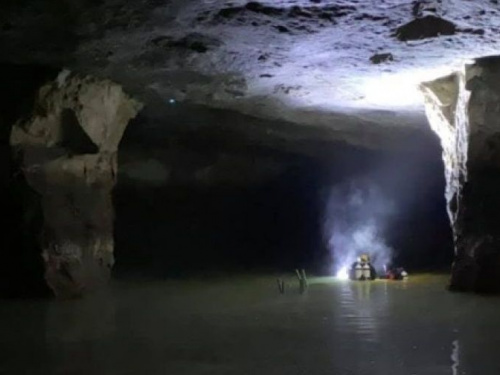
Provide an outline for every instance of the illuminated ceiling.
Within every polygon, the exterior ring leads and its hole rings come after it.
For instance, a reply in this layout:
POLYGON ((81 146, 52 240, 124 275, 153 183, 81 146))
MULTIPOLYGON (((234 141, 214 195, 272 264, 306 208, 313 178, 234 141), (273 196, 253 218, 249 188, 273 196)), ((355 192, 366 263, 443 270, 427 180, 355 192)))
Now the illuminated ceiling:
MULTIPOLYGON (((468 0, 270 0, 261 2, 209 0, 144 0, 140 1, 108 0, 94 3, 91 7, 75 6, 70 10, 75 15, 71 22, 58 19, 64 32, 75 37, 71 48, 52 44, 65 44, 64 40, 53 40, 49 46, 43 43, 22 43, 23 38, 37 38, 42 31, 36 26, 43 11, 31 19, 15 22, 21 11, 1 12, 0 21, 4 26, 0 32, 0 43, 9 46, 12 53, 2 56, 3 61, 43 61, 112 78, 146 101, 153 97, 170 104, 173 98, 178 103, 187 102, 234 110, 259 117, 317 126, 328 126, 345 131, 342 119, 346 116, 374 125, 421 127, 425 124, 421 99, 416 87, 418 83, 449 73, 469 58, 496 53, 500 46, 500 7, 495 0, 468 0)), ((43 22, 60 25, 51 19, 58 16, 48 9, 43 22)))

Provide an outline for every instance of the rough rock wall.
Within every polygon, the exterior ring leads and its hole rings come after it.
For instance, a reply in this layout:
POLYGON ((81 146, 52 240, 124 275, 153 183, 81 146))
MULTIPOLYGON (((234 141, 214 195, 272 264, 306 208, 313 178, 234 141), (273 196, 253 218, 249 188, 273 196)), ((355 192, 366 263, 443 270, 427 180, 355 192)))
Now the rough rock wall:
POLYGON ((46 268, 45 277, 48 284, 58 297, 79 296, 86 290, 96 287, 106 281, 113 263, 113 208, 111 192, 116 182, 117 170, 117 150, 124 131, 130 119, 134 117, 141 108, 140 104, 126 95, 121 87, 111 82, 73 75, 68 71, 63 71, 55 81, 42 87, 39 91, 32 116, 15 124, 11 133, 10 143, 18 150, 27 181, 41 196, 44 221, 43 235, 40 239, 46 268))
POLYGON ((426 103, 426 110, 431 126, 441 139, 447 181, 446 196, 451 224, 454 232, 455 256, 450 287, 455 290, 485 292, 500 292, 500 196, 498 192, 500 188, 500 84, 500 58, 488 57, 476 60, 474 64, 467 65, 463 71, 422 85, 426 103))

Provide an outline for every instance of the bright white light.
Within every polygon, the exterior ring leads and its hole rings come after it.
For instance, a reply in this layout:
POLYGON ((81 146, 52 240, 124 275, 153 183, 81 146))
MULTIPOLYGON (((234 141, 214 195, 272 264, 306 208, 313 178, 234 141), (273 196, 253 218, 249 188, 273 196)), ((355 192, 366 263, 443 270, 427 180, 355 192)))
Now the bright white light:
POLYGON ((377 77, 367 78, 362 84, 362 97, 361 102, 368 107, 373 107, 410 108, 416 106, 421 106, 423 101, 421 92, 418 87, 421 82, 432 80, 438 77, 447 75, 452 71, 448 68, 437 68, 435 69, 416 69, 390 74, 381 74, 377 77))
POLYGON ((337 272, 336 277, 337 279, 342 280, 348 280, 349 276, 348 272, 348 268, 347 267, 343 267, 337 272))

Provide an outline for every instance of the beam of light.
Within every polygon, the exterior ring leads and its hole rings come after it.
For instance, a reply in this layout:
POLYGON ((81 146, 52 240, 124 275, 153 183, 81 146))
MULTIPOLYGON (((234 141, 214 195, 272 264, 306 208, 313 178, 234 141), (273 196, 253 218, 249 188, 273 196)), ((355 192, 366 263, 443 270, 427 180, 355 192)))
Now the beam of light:
POLYGON ((361 88, 362 96, 361 103, 368 107, 414 108, 422 106, 423 102, 419 86, 422 82, 432 80, 451 73, 451 69, 446 67, 431 69, 419 69, 415 68, 395 73, 382 73, 375 77, 366 78, 362 83, 361 88))
POLYGON ((348 268, 345 266, 344 266, 337 272, 336 277, 337 279, 342 280, 348 280, 349 278, 348 272, 348 268))

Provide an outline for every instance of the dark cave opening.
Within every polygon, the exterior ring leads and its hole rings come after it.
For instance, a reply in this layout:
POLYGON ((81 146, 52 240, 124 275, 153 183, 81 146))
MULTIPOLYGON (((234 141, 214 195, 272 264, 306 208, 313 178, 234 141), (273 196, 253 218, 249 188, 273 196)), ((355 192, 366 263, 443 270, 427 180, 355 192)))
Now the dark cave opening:
POLYGON ((116 247, 116 272, 143 267, 141 271, 158 276, 180 276, 192 273, 245 272, 257 269, 274 270, 291 269, 321 261, 321 233, 318 225, 319 207, 314 201, 312 187, 302 181, 297 181, 292 174, 258 187, 189 187, 129 188, 118 185, 115 191, 116 223, 115 229, 116 247))
MULTIPOLYGON (((331 274, 331 264, 336 257, 326 243, 324 234, 325 214, 329 193, 333 188, 351 181, 361 181, 380 190, 396 208, 380 234, 391 248, 394 262, 416 271, 449 269, 453 255, 452 237, 443 194, 445 185, 440 145, 435 137, 423 137, 412 141, 411 149, 420 152, 393 152, 369 150, 336 142, 312 141, 303 148, 325 149, 321 157, 313 157, 299 153, 259 148, 240 137, 230 150, 218 149, 234 156, 235 148, 253 155, 263 153, 287 166, 283 172, 253 184, 236 185, 224 182, 207 185, 195 183, 187 177, 179 178, 177 169, 167 165, 169 180, 153 184, 121 175, 113 195, 116 213, 115 234, 115 276, 180 277, 190 275, 248 272, 286 272, 298 267, 307 269, 316 274, 331 274)), ((169 163, 153 150, 158 149, 159 137, 152 137, 150 145, 147 136, 137 137, 137 125, 132 124, 125 134, 119 159, 132 148, 144 159, 156 158, 162 163, 169 163)), ((188 142, 190 149, 208 164, 213 156, 212 141, 208 135, 199 133, 188 142)), ((163 151, 175 148, 179 138, 173 137, 162 145, 163 151)), ((238 175, 238 170, 224 170, 231 175, 238 175)), ((178 162, 179 157, 168 159, 178 162)))
POLYGON ((1 205, 5 217, 1 241, 2 260, 0 264, 0 297, 27 297, 43 295, 47 295, 48 290, 43 279, 43 265, 40 248, 38 241, 43 221, 39 197, 28 185, 21 170, 16 156, 9 143, 10 132, 13 124, 31 113, 37 91, 42 84, 55 77, 57 71, 50 67, 35 65, 22 65, 0 64, 0 79, 3 83, 5 89, 0 90, 0 101, 1 105, 0 118, 0 173, 0 193, 1 205))

